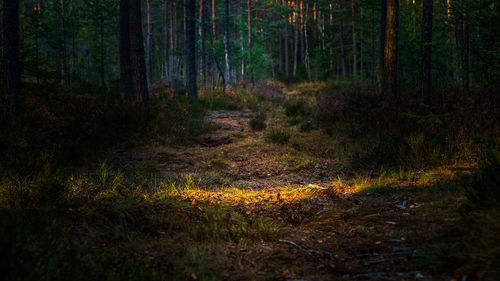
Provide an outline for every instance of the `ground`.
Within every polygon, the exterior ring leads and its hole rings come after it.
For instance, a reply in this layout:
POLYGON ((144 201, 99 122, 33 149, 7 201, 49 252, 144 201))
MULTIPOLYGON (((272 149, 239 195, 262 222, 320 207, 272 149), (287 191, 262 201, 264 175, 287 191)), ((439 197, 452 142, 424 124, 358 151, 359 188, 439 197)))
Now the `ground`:
MULTIPOLYGON (((160 204, 153 208, 156 215, 170 216, 194 225, 177 228, 173 226, 164 227, 162 220, 149 226, 150 235, 134 255, 147 257, 156 267, 178 251, 186 255, 186 250, 195 257, 177 264, 173 261, 171 270, 182 272, 180 279, 267 280, 434 280, 445 279, 440 274, 426 270, 420 263, 421 257, 432 247, 428 238, 454 222, 457 218, 454 211, 460 200, 450 195, 449 190, 439 184, 444 180, 442 175, 427 173, 410 177, 401 176, 367 175, 347 169, 348 153, 344 153, 343 142, 317 131, 303 133, 291 128, 293 141, 286 145, 269 143, 264 140, 264 132, 253 132, 248 125, 253 113, 249 110, 211 111, 204 119, 213 125, 214 131, 199 137, 195 146, 171 147, 156 145, 129 150, 117 149, 108 156, 108 165, 126 175, 141 172, 154 175, 162 183, 155 194, 187 203, 188 207, 174 207, 160 204), (187 248, 173 251, 174 244, 187 248)), ((284 115, 278 111, 271 112, 267 122, 269 127, 285 125, 284 115)), ((453 172, 441 171, 452 179, 453 172)))

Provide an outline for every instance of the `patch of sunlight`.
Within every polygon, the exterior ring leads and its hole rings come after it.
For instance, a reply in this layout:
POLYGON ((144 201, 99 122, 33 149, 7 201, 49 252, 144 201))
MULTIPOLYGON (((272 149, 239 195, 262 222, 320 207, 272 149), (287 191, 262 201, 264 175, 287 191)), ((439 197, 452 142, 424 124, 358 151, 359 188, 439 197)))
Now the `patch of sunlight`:
POLYGON ((305 186, 287 186, 256 190, 245 188, 238 186, 221 186, 220 188, 207 190, 208 189, 196 186, 191 177, 187 177, 185 183, 172 183, 162 182, 153 197, 158 199, 165 198, 175 198, 179 200, 188 201, 194 205, 198 203, 206 203, 230 206, 263 205, 268 204, 274 204, 277 202, 292 202, 317 196, 318 188, 311 185, 305 186))

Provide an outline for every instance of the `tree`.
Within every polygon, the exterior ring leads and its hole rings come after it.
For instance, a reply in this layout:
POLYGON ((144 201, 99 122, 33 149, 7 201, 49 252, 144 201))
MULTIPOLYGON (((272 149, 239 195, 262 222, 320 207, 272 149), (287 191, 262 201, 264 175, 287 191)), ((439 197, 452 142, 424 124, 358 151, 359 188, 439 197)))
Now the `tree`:
POLYGON ((147 28, 146 37, 146 63, 147 83, 148 95, 151 91, 152 80, 153 72, 153 58, 152 35, 152 30, 151 7, 151 2, 150 0, 146 0, 146 24, 147 28))
POLYGON ((128 0, 129 6, 129 16, 130 48, 131 52, 130 55, 132 74, 132 80, 134 92, 134 99, 137 104, 146 107, 149 101, 149 96, 147 84, 146 69, 143 38, 142 25, 141 0, 128 0))
POLYGON ((141 8, 140 0, 120 0, 120 61, 120 85, 122 90, 122 94, 127 97, 132 97, 134 102, 137 106, 148 107, 149 98, 147 84, 146 70, 144 50, 143 40, 141 8), (124 80, 130 78, 130 83, 124 80))
POLYGON ((127 98, 132 99, 134 95, 133 93, 132 76, 132 69, 130 57, 131 57, 130 42, 130 34, 129 30, 130 26, 129 15, 128 0, 120 0, 120 66, 120 91, 123 97, 127 98))
POLYGON ((430 104, 431 94, 431 54, 432 48, 431 44, 432 40, 432 31, 433 9, 433 0, 423 0, 422 24, 421 57, 421 88, 422 102, 425 104, 430 104))
POLYGON ((398 97, 397 80, 397 54, 398 50, 397 43, 398 22, 399 4, 399 0, 387 0, 387 12, 385 31, 385 40, 382 67, 382 91, 388 94, 388 97, 397 102, 398 97))
POLYGON ((196 42, 196 30, 195 7, 195 0, 186 0, 186 15, 185 13, 186 28, 186 88, 189 98, 197 98, 196 72, 196 50, 195 46, 196 42))
POLYGON ((229 0, 225 0, 225 14, 224 35, 224 42, 225 64, 225 84, 227 85, 231 85, 231 75, 230 70, 231 72, 230 63, 230 48, 229 27, 229 13, 230 15, 229 8, 229 0))
POLYGON ((2 117, 8 114, 17 112, 18 108, 18 104, 17 100, 20 92, 20 84, 21 80, 20 73, 20 64, 19 57, 20 51, 19 18, 19 1, 15 0, 10 1, 4 0, 3 3, 3 51, 3 76, 2 81, 3 105, 4 107, 2 117))

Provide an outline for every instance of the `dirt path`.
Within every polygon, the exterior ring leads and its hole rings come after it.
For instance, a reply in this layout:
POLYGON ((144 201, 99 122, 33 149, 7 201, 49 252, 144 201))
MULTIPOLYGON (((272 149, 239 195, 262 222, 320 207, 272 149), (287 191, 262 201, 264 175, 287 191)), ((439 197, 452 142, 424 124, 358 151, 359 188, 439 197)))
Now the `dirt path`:
POLYGON ((454 218, 427 216, 433 210, 427 206, 434 192, 425 188, 395 187, 391 192, 379 191, 352 193, 352 186, 342 184, 337 178, 350 174, 340 169, 344 160, 328 152, 332 145, 318 133, 294 133, 295 143, 290 145, 267 144, 263 139, 263 132, 252 132, 247 124, 252 114, 248 111, 216 111, 207 115, 206 120, 215 126, 216 130, 212 133, 200 136, 196 146, 178 149, 162 147, 150 147, 135 151, 115 153, 113 162, 132 170, 142 169, 172 180, 181 180, 187 176, 194 178, 199 187, 214 193, 215 204, 225 203, 220 186, 230 186, 256 195, 234 199, 237 203, 232 205, 244 216, 255 216, 264 217, 279 229, 279 235, 251 242, 239 243, 230 242, 207 251, 204 258, 209 267, 218 271, 228 280, 359 280, 363 279, 386 280, 426 280, 437 279, 416 265, 415 261, 428 249, 421 236, 438 230, 454 218))

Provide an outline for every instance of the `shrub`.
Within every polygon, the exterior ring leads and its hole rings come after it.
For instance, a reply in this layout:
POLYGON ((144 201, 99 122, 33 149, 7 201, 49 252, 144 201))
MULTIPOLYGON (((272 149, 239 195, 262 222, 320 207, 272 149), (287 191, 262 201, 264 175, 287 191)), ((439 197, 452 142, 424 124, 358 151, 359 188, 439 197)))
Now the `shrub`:
POLYGON ((293 99, 289 100, 284 103, 285 113, 286 116, 290 117, 302 115, 304 116, 306 115, 310 115, 312 111, 310 107, 307 103, 305 99, 293 99))
POLYGON ((3 171, 32 172, 47 171, 63 167, 81 164, 90 158, 97 157, 103 151, 117 145, 123 146, 152 141, 166 141, 176 143, 189 143, 194 136, 209 129, 202 120, 205 112, 205 107, 202 102, 182 97, 176 99, 159 97, 153 100, 150 108, 146 111, 138 110, 129 102, 124 100, 116 93, 111 92, 101 93, 102 92, 76 94, 72 92, 65 92, 55 89, 42 88, 38 91, 25 91, 20 98, 20 114, 0 123, 0 154, 2 158, 0 165, 3 171))
POLYGON ((255 131, 261 131, 265 129, 266 128, 266 124, 265 122, 266 118, 267 118, 265 113, 259 113, 250 120, 249 123, 250 128, 255 131))
POLYGON ((286 144, 290 141, 291 135, 289 131, 279 128, 273 128, 267 132, 265 136, 265 139, 267 142, 281 144, 286 144))

